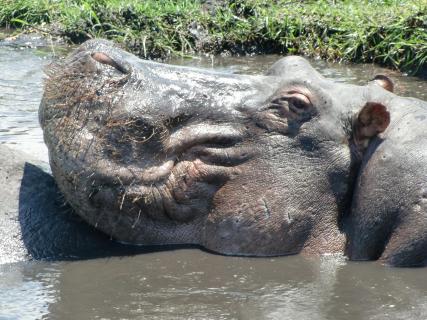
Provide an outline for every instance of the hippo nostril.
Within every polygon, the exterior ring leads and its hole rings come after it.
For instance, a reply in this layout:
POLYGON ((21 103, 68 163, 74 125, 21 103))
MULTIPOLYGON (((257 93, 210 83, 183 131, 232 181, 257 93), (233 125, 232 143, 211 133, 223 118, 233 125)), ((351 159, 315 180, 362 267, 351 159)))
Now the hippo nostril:
POLYGON ((100 52, 95 52, 91 54, 91 57, 96 61, 102 64, 108 65, 114 68, 120 72, 126 74, 128 73, 128 69, 127 71, 126 68, 118 63, 113 59, 109 56, 104 53, 100 52))

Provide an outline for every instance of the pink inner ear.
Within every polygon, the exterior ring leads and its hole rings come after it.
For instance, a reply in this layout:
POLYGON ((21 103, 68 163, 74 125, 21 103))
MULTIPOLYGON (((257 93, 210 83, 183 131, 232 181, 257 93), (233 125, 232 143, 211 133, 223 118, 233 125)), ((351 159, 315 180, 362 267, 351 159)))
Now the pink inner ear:
POLYGON ((390 123, 390 114, 385 106, 380 103, 372 102, 368 102, 363 108, 360 112, 358 117, 360 126, 371 132, 376 131, 377 133, 382 132, 386 129, 390 123))
POLYGON ((368 103, 370 109, 372 125, 374 125, 377 132, 379 133, 385 131, 385 129, 389 126, 390 122, 390 114, 385 106, 379 103, 368 103))
POLYGON ((377 84, 382 87, 386 90, 392 92, 394 92, 394 84, 392 80, 388 77, 384 75, 378 74, 380 75, 376 75, 372 80, 373 81, 377 84))
POLYGON ((384 132, 390 123, 390 115, 385 106, 379 103, 369 102, 362 108, 359 114, 354 128, 355 132, 355 139, 361 143, 364 141, 368 141, 371 138, 382 132, 384 132))

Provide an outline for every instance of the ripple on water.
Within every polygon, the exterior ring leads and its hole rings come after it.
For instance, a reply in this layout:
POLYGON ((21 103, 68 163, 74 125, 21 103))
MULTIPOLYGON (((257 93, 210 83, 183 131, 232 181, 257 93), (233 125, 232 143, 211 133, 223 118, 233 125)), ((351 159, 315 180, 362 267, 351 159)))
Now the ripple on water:
POLYGON ((47 160, 47 150, 43 142, 42 132, 38 123, 38 109, 42 93, 43 67, 48 64, 51 58, 49 54, 41 55, 36 55, 34 50, 28 49, 24 50, 20 50, 7 47, 0 47, 0 59, 2 68, 0 76, 0 143, 24 150, 43 160, 47 160))
MULTIPOLYGON (((0 319, 30 319, 41 318, 64 319, 135 318, 150 319, 385 319, 423 319, 427 313, 427 284, 425 280, 425 269, 398 269, 386 268, 373 263, 348 263, 339 257, 326 257, 309 259, 299 256, 270 259, 257 259, 224 257, 196 250, 179 250, 129 257, 55 263, 45 262, 0 264, 0 319)), ((0 46, 1 73, 0 78, 0 143, 5 143, 47 159, 47 153, 38 123, 37 111, 42 92, 43 67, 49 62, 50 55, 37 55, 33 49, 18 50, 0 46)), ((378 73, 390 74, 396 81, 397 93, 427 99, 427 83, 415 78, 405 77, 397 73, 371 65, 338 65, 316 60, 314 64, 324 76, 340 81, 362 84, 378 73)), ((229 73, 261 73, 280 57, 272 55, 255 57, 227 57, 199 58, 191 60, 170 60, 171 63, 205 67, 229 73)))
POLYGON ((10 263, 12 264, 0 265, 0 319, 15 319, 19 320, 34 319, 41 319, 49 314, 49 305, 56 302, 58 296, 56 287, 57 287, 58 272, 51 266, 47 266, 43 263, 10 263))

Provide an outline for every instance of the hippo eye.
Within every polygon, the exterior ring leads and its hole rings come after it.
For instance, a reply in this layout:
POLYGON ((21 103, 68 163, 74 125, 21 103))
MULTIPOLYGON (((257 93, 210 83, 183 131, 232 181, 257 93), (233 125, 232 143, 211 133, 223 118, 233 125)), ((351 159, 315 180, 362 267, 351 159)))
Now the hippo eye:
MULTIPOLYGON (((310 100, 307 95, 299 91, 294 90, 288 91, 283 93, 271 102, 270 109, 279 109, 283 111, 283 106, 285 106, 285 110, 296 116, 306 113, 312 109, 312 104, 310 100)), ((284 113, 286 116, 286 111, 284 113)))
POLYGON ((278 132, 285 135, 294 134, 298 131, 299 126, 310 119, 315 113, 309 94, 308 90, 298 88, 285 91, 281 91, 273 97, 267 105, 256 114, 255 120, 257 125, 262 128, 266 129, 271 132, 278 132))
POLYGON ((297 91, 288 91, 282 98, 286 99, 288 102, 290 111, 292 111, 298 114, 308 111, 311 108, 312 104, 309 98, 304 94, 297 91))

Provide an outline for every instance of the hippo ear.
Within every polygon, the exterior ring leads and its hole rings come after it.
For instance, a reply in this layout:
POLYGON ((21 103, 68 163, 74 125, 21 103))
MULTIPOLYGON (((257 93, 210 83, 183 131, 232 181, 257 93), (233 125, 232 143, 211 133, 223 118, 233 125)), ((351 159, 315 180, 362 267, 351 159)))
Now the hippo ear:
POLYGON ((386 90, 392 92, 394 92, 394 84, 392 80, 388 77, 384 75, 378 74, 380 75, 376 75, 371 81, 376 84, 382 87, 386 90))
POLYGON ((353 133, 354 139, 357 145, 365 148, 369 142, 370 139, 380 133, 384 132, 390 123, 390 114, 385 106, 379 103, 369 102, 361 109, 354 122, 353 127, 353 133))

